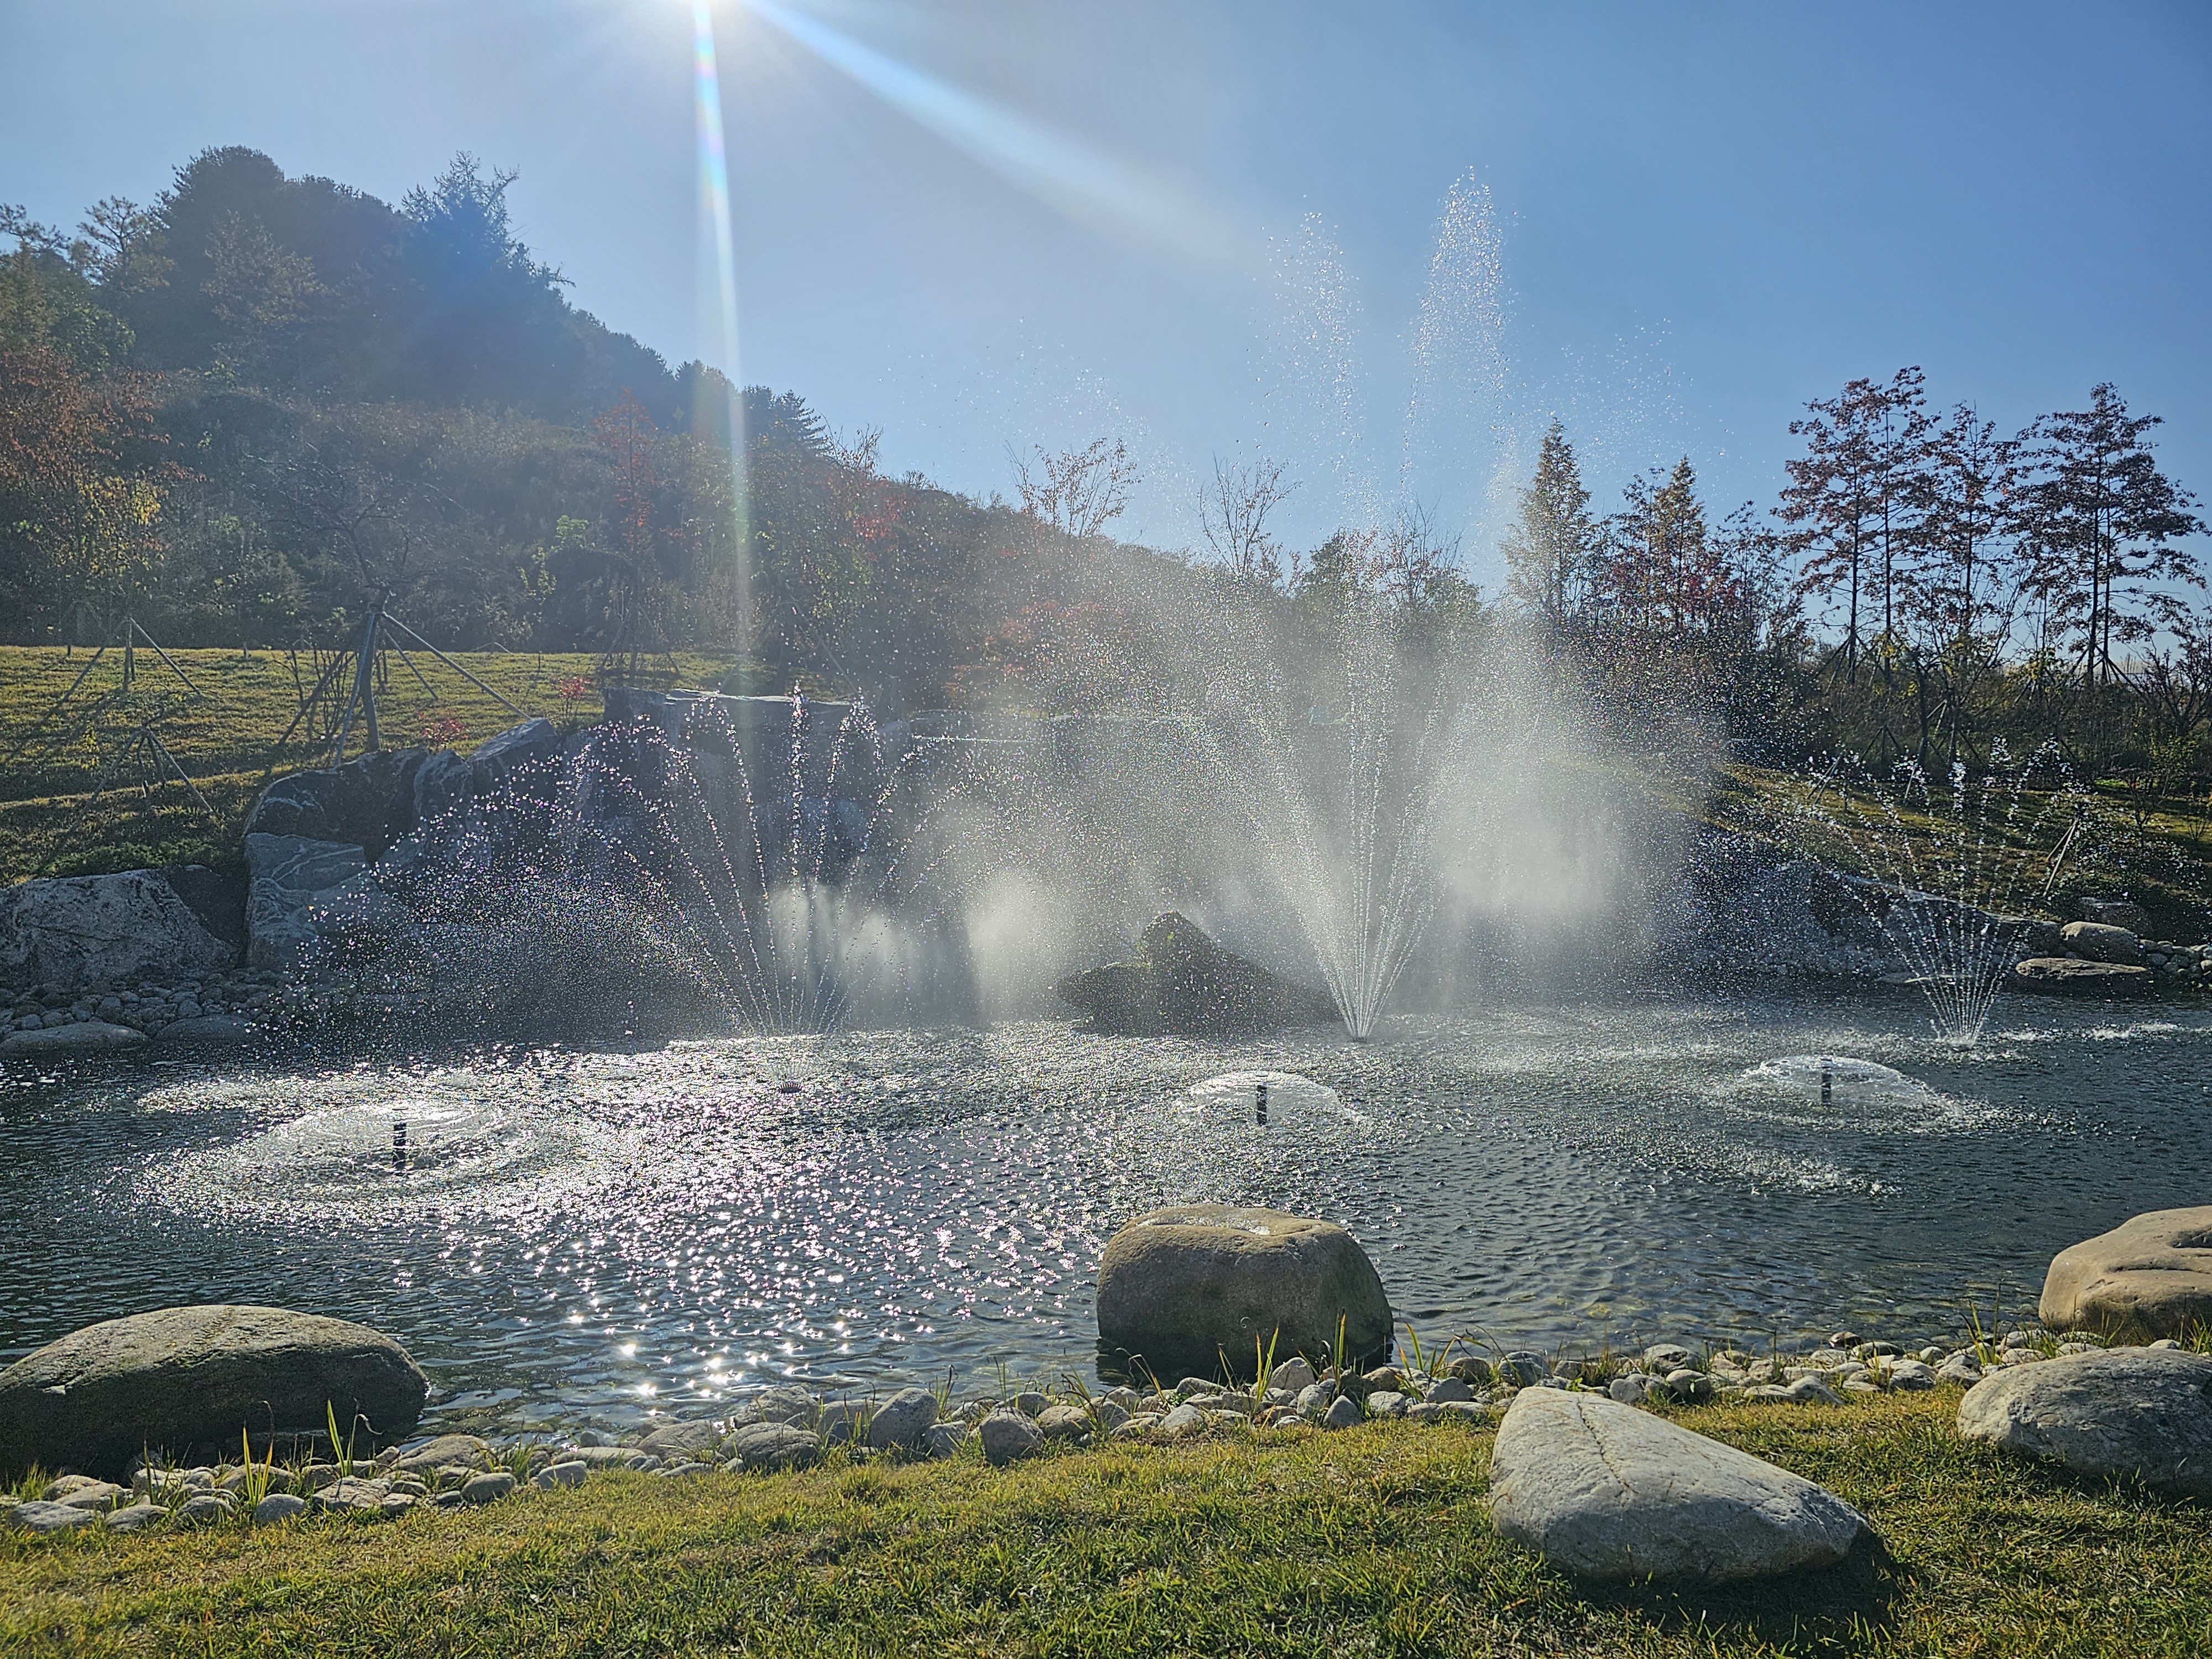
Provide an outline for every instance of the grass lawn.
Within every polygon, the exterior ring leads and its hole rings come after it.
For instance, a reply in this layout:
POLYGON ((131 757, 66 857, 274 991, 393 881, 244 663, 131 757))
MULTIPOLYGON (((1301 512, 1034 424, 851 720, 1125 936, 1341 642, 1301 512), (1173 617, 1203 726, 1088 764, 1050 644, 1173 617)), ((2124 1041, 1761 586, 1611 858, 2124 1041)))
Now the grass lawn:
POLYGON ((1403 1423, 1049 1455, 999 1472, 969 1456, 943 1463, 849 1462, 799 1474, 671 1480, 624 1473, 461 1514, 419 1512, 392 1524, 321 1518, 258 1530, 235 1522, 199 1534, 0 1535, 0 1650, 9 1654, 580 1655, 703 1654, 1276 1655, 2201 1655, 2212 1651, 2212 1509, 2107 1484, 2081 1483, 1958 1441, 1948 1389, 1826 1407, 1723 1405, 1674 1412, 1682 1422, 1826 1484, 1869 1516, 1893 1555, 1763 1588, 1693 1593, 1577 1587, 1491 1532, 1485 1504, 1490 1432, 1403 1423))
MULTIPOLYGON (((278 741, 299 709, 301 685, 313 686, 319 667, 307 656, 271 650, 195 649, 169 653, 199 694, 196 698, 151 651, 139 650, 132 693, 118 696, 89 729, 76 730, 98 696, 122 693, 119 653, 112 648, 84 681, 63 719, 48 716, 92 655, 86 648, 0 646, 0 882, 30 875, 59 854, 57 869, 119 868, 203 847, 233 848, 246 811, 270 774, 319 764, 323 750, 298 738, 280 750, 278 741), (161 739, 215 811, 212 823, 172 775, 149 793, 138 786, 136 769, 122 774, 129 785, 81 811, 123 726, 155 713, 161 739), (100 858, 102 848, 115 848, 124 861, 100 858)), ((386 659, 386 684, 378 696, 386 747, 426 742, 465 750, 520 719, 495 697, 423 652, 411 654, 422 678, 396 659, 386 659)), ((588 654, 460 653, 453 659, 526 714, 589 724, 603 713, 597 691, 564 699, 563 682, 591 679, 597 659, 588 654)), ((731 672, 732 659, 686 654, 675 660, 680 684, 713 686, 731 672)), ((358 726, 348 752, 362 747, 358 726)))

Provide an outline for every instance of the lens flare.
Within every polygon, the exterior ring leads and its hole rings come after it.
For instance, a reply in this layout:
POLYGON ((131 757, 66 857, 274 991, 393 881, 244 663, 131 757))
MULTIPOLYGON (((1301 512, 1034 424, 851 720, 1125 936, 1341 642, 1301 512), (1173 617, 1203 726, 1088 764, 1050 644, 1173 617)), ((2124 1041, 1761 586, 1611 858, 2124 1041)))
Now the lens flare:
POLYGON ((1246 247, 1231 221, 1171 179, 1127 162, 872 48, 815 18, 773 0, 745 0, 745 9, 976 162, 1043 204, 1096 231, 1170 254, 1188 265, 1255 265, 1258 249, 1246 247))
POLYGON ((749 575, 750 533, 733 234, 716 46, 709 0, 695 0, 693 9, 699 219, 702 233, 711 246, 723 378, 702 372, 694 392, 693 432, 702 434, 726 433, 728 456, 734 611, 741 623, 750 612, 749 575))

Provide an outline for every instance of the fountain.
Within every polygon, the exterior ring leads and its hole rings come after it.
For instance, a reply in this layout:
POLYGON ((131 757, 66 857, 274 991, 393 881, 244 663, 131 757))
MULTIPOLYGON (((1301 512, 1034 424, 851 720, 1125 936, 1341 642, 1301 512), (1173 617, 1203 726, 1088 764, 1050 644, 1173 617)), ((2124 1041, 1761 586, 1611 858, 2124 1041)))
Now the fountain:
POLYGON ((1784 834, 1808 854, 1853 874, 1848 889, 1910 969, 1906 977, 1927 999, 1931 1025, 1943 1041, 1966 1047, 1978 1042, 2029 921, 2018 913, 2024 904, 2045 904, 2081 846, 2089 823, 2089 796, 2070 778, 2054 745, 2046 744, 2015 764, 2000 739, 1978 772, 1960 761, 1936 775, 1912 761, 1899 762, 1884 779, 1850 756, 1835 758, 1803 774, 1787 803, 1784 834))

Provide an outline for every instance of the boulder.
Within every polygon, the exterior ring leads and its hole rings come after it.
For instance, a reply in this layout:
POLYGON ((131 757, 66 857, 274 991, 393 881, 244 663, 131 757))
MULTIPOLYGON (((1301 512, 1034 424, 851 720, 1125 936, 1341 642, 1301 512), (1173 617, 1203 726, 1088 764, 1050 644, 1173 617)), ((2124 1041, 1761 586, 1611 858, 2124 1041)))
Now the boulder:
POLYGON ((2143 957, 2137 935, 2126 928, 2097 921, 2078 921, 2065 925, 2061 930, 2061 939, 2065 950, 2090 962, 2128 965, 2142 965, 2143 957))
POLYGON ((868 1422, 867 1443, 872 1449, 919 1449, 928 1430, 937 1422, 938 1403, 935 1395, 920 1389, 906 1389, 877 1405, 868 1422))
POLYGON ((562 751, 562 737, 556 726, 547 719, 535 718, 489 738, 473 751, 469 761, 474 793, 489 793, 516 772, 532 765, 559 757, 562 751))
POLYGON ((1272 1342, 1275 1358, 1334 1358, 1340 1317, 1347 1364, 1388 1349, 1394 1328, 1389 1299, 1371 1261, 1346 1231, 1334 1224, 1259 1208, 1199 1204, 1157 1211, 1134 1219, 1115 1234, 1104 1249, 1097 1292, 1100 1344, 1114 1363, 1142 1366, 1157 1376, 1214 1373, 1224 1363, 1245 1376, 1272 1342))
POLYGON ((399 1448, 399 1455, 391 1462, 393 1472, 404 1474, 432 1471, 447 1466, 478 1469, 489 1467, 492 1450, 488 1442, 473 1435, 450 1433, 436 1436, 421 1445, 399 1448))
POLYGON ((21 882, 0 890, 0 984, 55 983, 66 987, 121 981, 147 970, 179 976, 210 975, 235 966, 239 958, 235 946, 212 931, 170 878, 161 871, 138 870, 106 875, 21 882))
POLYGON ((2014 963, 2008 980, 2008 988, 2018 992, 2112 996, 2144 994, 2154 988, 2151 970, 2141 966, 2062 957, 2034 957, 2014 963))
POLYGON ((253 1022, 240 1015, 204 1015, 175 1021, 161 1028, 158 1040, 165 1045, 233 1046, 251 1041, 258 1032, 253 1022))
POLYGON ((2073 1473, 2094 1478, 2131 1474, 2155 1488, 2212 1497, 2212 1358, 2176 1350, 2121 1348, 2077 1354, 1993 1372, 1966 1391, 1958 1412, 1960 1437, 2057 1464, 2073 1473))
POLYGON ((30 1059, 113 1050, 141 1046, 148 1041, 143 1031, 94 1019, 33 1030, 14 1032, 0 1041, 0 1055, 30 1059))
POLYGON ((2149 931, 2151 919, 2142 906, 2126 899, 2085 896, 2079 903, 2082 921, 2126 930, 2140 937, 2149 931))
POLYGON ((741 1426, 731 1438, 729 1449, 732 1455, 725 1467, 733 1469, 769 1470, 788 1468, 812 1462, 822 1453, 822 1438, 812 1431, 787 1423, 761 1422, 741 1426))
POLYGON ((2135 1216, 2112 1231, 2067 1248, 2053 1258, 2039 1305, 2039 1318, 2048 1330, 2090 1330, 2103 1335, 2145 1340, 2176 1335, 2201 1322, 2212 1322, 2212 1205, 2156 1211, 2135 1216))
POLYGON ((282 969, 297 965, 302 953, 335 927, 387 927, 398 920, 398 910, 368 870, 362 846, 252 832, 245 837, 250 875, 247 904, 248 960, 253 967, 282 969))
POLYGON ((647 1434, 641 1443, 643 1448, 662 1457, 672 1457, 678 1454, 701 1451, 719 1446, 724 1436, 720 1427, 711 1421, 692 1421, 665 1425, 647 1434))
POLYGON ((258 1435, 311 1432, 325 1427, 327 1404, 344 1434, 359 1417, 357 1445, 364 1449, 402 1437, 414 1426, 427 1394, 428 1380, 398 1343, 352 1322, 268 1307, 218 1304, 162 1309, 87 1327, 52 1342, 0 1371, 0 1478, 10 1478, 32 1463, 117 1477, 142 1450, 166 1451, 182 1459, 235 1454, 242 1429, 258 1435))
POLYGON ((294 773, 273 781, 257 799, 245 823, 245 833, 359 846, 372 862, 416 823, 416 778, 432 751, 416 748, 371 752, 340 767, 294 773))
POLYGON ((1673 1582, 1728 1583, 1830 1566, 1841 1562, 1869 1528, 1864 1518, 1847 1503, 1808 1480, 1635 1407, 1590 1393, 1533 1388, 1516 1395, 1498 1432, 1489 1471, 1492 1518, 1498 1530, 1570 1574, 1601 1582, 1651 1577, 1673 1582))
POLYGON ((994 1467, 1001 1467, 1036 1449, 1045 1437, 1037 1423, 1024 1413, 1000 1409, 985 1417, 978 1427, 978 1434, 986 1460, 994 1467))
POLYGON ((1157 918, 1141 933, 1135 961, 1085 970, 1065 977, 1054 987, 1054 995, 1088 1015, 1092 1030, 1121 1034, 1212 1036, 1282 1026, 1335 1023, 1341 1015, 1328 994, 1296 984, 1222 948, 1185 917, 1171 911, 1157 918))

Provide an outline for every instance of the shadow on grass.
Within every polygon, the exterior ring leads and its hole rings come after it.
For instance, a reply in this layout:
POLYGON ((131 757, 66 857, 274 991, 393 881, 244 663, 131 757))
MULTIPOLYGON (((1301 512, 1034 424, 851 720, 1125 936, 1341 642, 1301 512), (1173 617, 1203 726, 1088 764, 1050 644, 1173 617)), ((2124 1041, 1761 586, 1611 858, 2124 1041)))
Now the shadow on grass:
POLYGON ((1593 1607, 1638 1613, 1656 1630, 1672 1634, 1689 1629, 1747 1633, 1765 1644, 1802 1651, 1855 1653, 1863 1650, 1869 1635, 1892 1628, 1895 1602, 1911 1577, 1875 1533, 1864 1532, 1844 1560, 1831 1568, 1741 1583, 1696 1586, 1656 1584, 1599 1585, 1577 1582, 1578 1594, 1593 1607))

